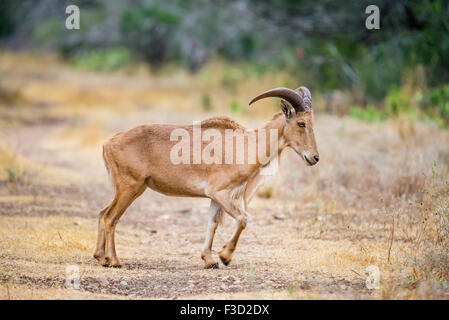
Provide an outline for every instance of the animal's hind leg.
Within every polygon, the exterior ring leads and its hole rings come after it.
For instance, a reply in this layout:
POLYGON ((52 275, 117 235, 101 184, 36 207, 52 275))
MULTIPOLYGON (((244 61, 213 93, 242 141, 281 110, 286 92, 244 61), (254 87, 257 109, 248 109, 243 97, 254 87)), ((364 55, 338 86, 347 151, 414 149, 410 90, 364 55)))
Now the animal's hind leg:
POLYGON ((204 260, 206 269, 211 268, 215 268, 213 269, 219 268, 217 261, 213 258, 211 253, 213 241, 216 229, 219 223, 218 218, 220 214, 224 214, 219 211, 223 209, 213 200, 211 200, 211 203, 208 223, 205 241, 202 253, 201 254, 201 258, 204 260))
POLYGON ((96 248, 93 255, 96 260, 100 261, 105 255, 105 234, 104 219, 104 215, 109 209, 113 204, 115 201, 115 197, 114 200, 106 207, 100 211, 98 219, 98 232, 97 237, 96 248))
POLYGON ((127 187, 118 188, 116 192, 116 201, 104 215, 105 239, 105 249, 106 253, 104 257, 100 262, 103 266, 119 267, 120 263, 117 257, 115 247, 115 228, 121 216, 133 201, 143 193, 146 187, 143 181, 133 181, 122 184, 127 187))

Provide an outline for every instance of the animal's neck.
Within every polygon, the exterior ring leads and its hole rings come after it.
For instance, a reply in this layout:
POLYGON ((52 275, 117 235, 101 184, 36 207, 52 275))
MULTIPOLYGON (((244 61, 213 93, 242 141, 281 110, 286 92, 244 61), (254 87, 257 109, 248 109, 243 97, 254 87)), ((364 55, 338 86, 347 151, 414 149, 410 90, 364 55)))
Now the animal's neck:
MULTIPOLYGON (((279 156, 282 151, 286 146, 284 136, 285 123, 285 118, 282 112, 280 112, 275 114, 271 120, 266 123, 263 127, 257 130, 265 130, 265 135, 261 135, 257 134, 257 139, 265 136, 265 142, 266 150, 270 156, 270 161, 279 156), (277 134, 276 138, 272 135, 277 134)), ((258 145, 260 141, 258 140, 258 145)))
POLYGON ((266 123, 263 127, 266 131, 267 130, 273 129, 278 131, 278 135, 279 137, 283 136, 285 125, 286 123, 285 118, 282 112, 279 112, 275 114, 271 120, 266 123))

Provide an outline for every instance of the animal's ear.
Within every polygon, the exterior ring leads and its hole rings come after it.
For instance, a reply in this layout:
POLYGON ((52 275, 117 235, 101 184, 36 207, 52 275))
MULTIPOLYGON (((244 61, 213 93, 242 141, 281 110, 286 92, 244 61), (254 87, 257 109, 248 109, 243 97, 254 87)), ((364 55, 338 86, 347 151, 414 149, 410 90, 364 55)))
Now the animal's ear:
POLYGON ((283 112, 285 115, 286 119, 290 119, 292 116, 292 114, 294 111, 288 104, 285 100, 281 100, 281 108, 283 112))

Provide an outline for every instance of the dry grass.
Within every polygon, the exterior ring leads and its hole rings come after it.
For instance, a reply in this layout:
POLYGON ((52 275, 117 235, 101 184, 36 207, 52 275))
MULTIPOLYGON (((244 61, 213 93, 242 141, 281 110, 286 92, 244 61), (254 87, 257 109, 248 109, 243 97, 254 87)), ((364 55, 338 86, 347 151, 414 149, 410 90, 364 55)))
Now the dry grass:
MULTIPOLYGON (((97 266, 91 257, 96 235, 96 213, 113 197, 100 156, 101 144, 110 135, 143 123, 184 123, 214 115, 230 115, 249 127, 260 125, 278 108, 268 99, 252 110, 246 110, 246 102, 260 90, 291 82, 287 75, 279 74, 257 78, 240 70, 212 63, 196 76, 168 70, 155 74, 145 68, 136 73, 95 74, 68 69, 54 57, 41 57, 38 61, 28 55, 0 54, 0 66, 9 79, 8 90, 18 91, 23 100, 14 106, 0 107, 3 128, 0 158, 0 299, 182 298, 255 299, 349 299, 405 299, 448 298, 448 211, 449 133, 405 118, 393 119, 383 123, 369 124, 347 118, 317 114, 315 130, 321 158, 319 166, 308 168, 292 151, 283 154, 279 173, 259 194, 250 207, 251 216, 231 265, 217 270, 203 270, 199 256, 206 226, 207 200, 168 198, 148 191, 129 208, 118 227, 117 242, 119 256, 124 264, 122 269, 105 269, 97 266), (64 287, 65 271, 70 264, 80 267, 81 290, 69 290, 64 287), (381 278, 380 289, 369 291, 365 285, 367 266, 379 267, 381 278), (229 105, 235 100, 243 108, 232 114, 229 105), (203 110, 204 93, 209 93, 210 108, 203 110)), ((231 219, 227 219, 224 227, 218 229, 214 248, 218 250, 234 231, 231 219)))
POLYGON ((79 182, 80 176, 74 172, 70 171, 43 163, 35 162, 13 153, 7 148, 0 145, 0 181, 7 181, 9 189, 12 190, 16 189, 17 185, 26 185, 31 186, 36 181, 43 185, 58 185, 79 182))

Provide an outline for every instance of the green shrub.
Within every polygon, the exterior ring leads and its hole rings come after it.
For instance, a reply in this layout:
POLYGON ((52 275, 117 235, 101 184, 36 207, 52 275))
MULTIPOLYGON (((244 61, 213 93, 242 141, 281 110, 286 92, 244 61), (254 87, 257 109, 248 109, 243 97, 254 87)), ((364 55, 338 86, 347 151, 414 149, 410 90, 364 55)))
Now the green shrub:
POLYGON ((389 113, 393 115, 397 115, 402 112, 406 111, 410 109, 410 101, 411 97, 405 94, 404 93, 399 87, 395 86, 393 86, 386 97, 386 106, 389 113))
POLYGON ((33 41, 36 45, 40 45, 44 44, 47 46, 57 45, 60 38, 64 32, 64 26, 59 19, 50 19, 45 21, 44 21, 36 26, 37 27, 33 30, 32 37, 33 41))
POLYGON ((13 166, 5 168, 5 169, 7 176, 7 180, 10 184, 14 185, 23 181, 23 180, 27 174, 27 171, 22 169, 20 166, 13 166))
POLYGON ((204 110, 208 111, 212 109, 212 105, 210 95, 206 93, 203 93, 202 96, 202 106, 203 110, 204 110))
POLYGON ((230 106, 230 111, 234 113, 241 111, 243 109, 242 107, 236 99, 235 98, 231 101, 230 106))
POLYGON ((425 115, 436 121, 440 126, 449 126, 449 84, 448 84, 431 89, 428 93, 420 93, 420 98, 419 100, 420 106, 425 115))
POLYGON ((103 71, 113 71, 118 69, 130 63, 132 59, 132 55, 130 51, 125 48, 109 48, 107 49, 100 49, 88 51, 73 59, 72 64, 74 67, 88 70, 103 71))
POLYGON ((349 115, 355 118, 363 120, 369 122, 379 122, 384 121, 387 117, 387 115, 385 111, 376 108, 372 106, 369 106, 365 108, 362 108, 358 106, 355 106, 349 109, 349 115))

